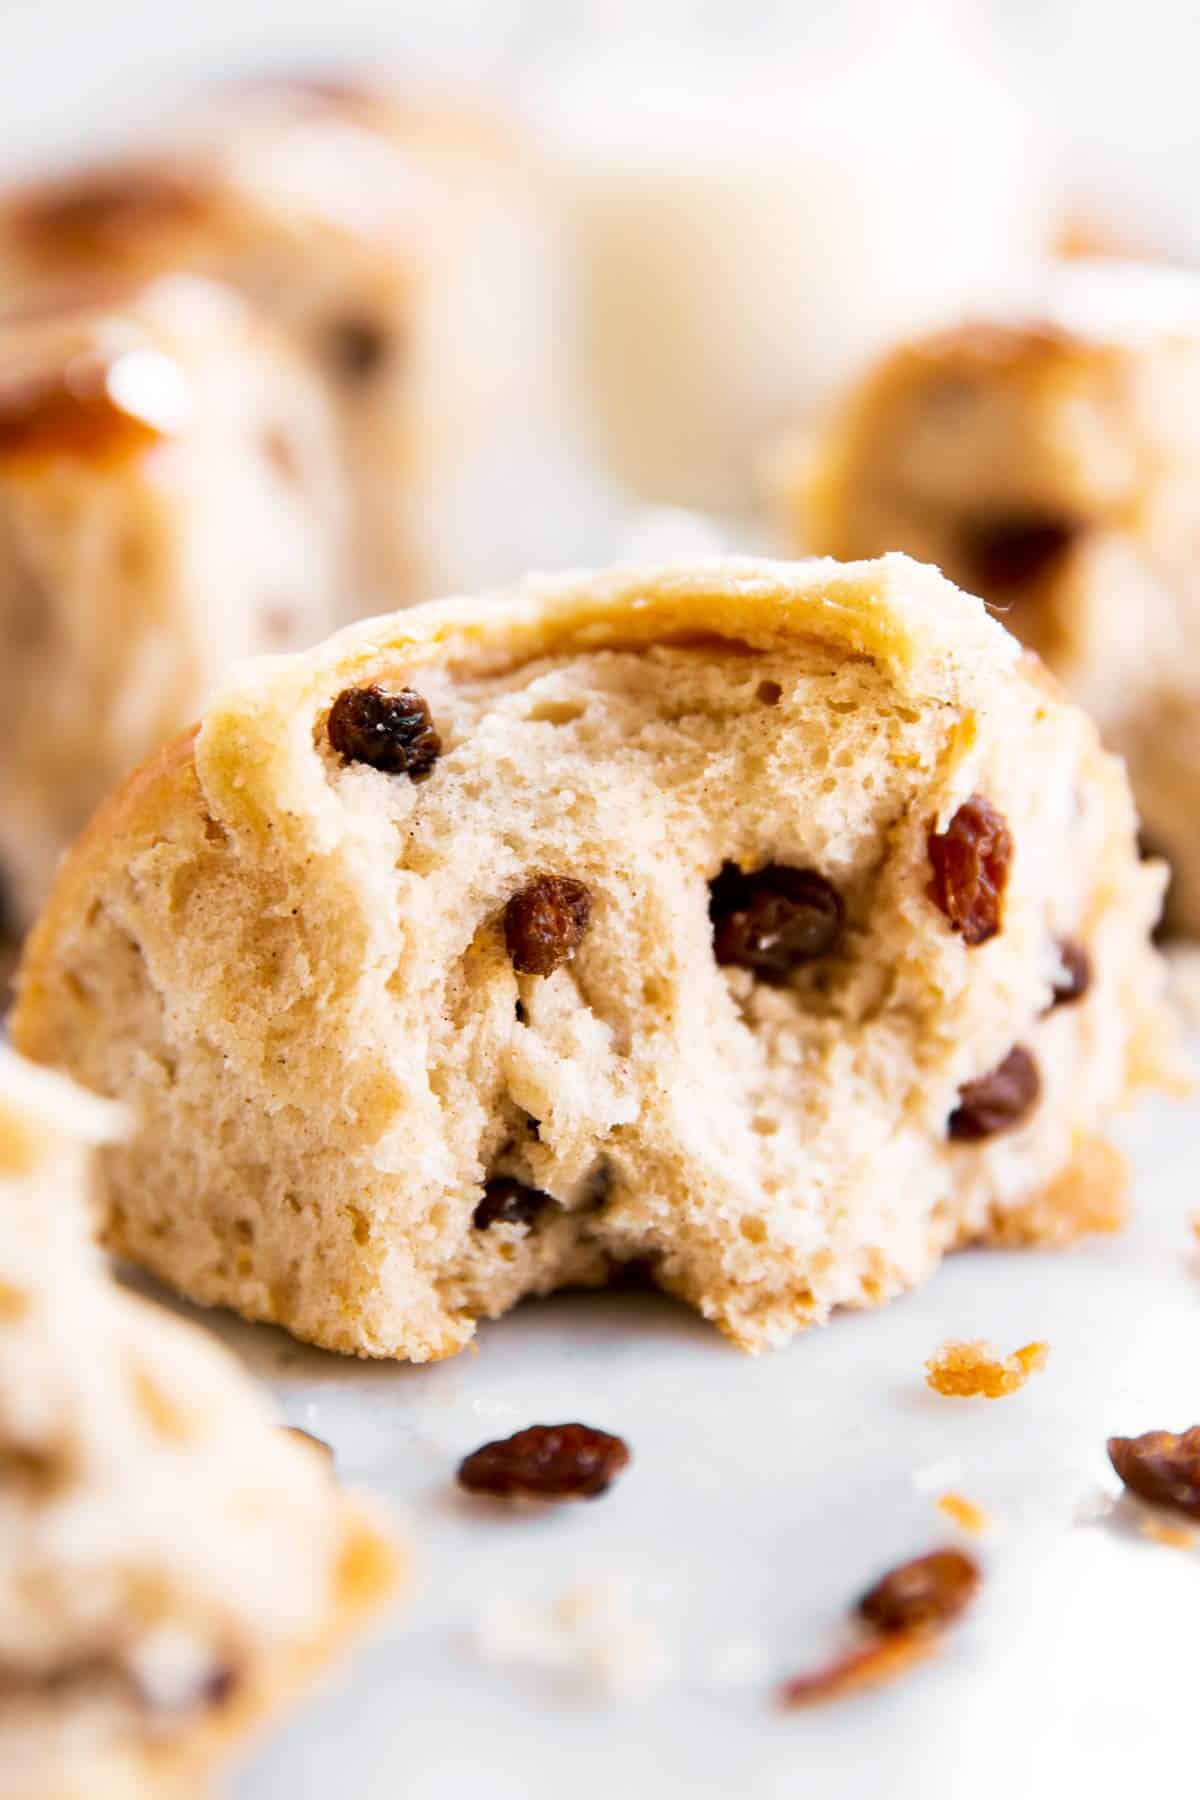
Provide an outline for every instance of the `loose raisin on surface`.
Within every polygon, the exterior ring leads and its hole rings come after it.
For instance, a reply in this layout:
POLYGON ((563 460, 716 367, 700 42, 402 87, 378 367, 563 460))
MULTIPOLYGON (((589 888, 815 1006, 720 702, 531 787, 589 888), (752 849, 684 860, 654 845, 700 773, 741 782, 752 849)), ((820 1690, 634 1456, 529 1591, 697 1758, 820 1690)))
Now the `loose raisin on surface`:
POLYGON ((471 1493, 502 1498, 524 1498, 549 1501, 594 1498, 605 1492, 630 1461, 630 1452, 623 1439, 578 1423, 553 1426, 535 1424, 503 1440, 487 1443, 463 1460, 457 1473, 458 1484, 471 1493))
POLYGON ((388 335, 371 321, 358 318, 344 318, 329 326, 326 338, 330 362, 338 375, 352 383, 363 383, 375 374, 388 357, 390 347, 388 335))
POLYGON ((975 947, 987 941, 1001 930, 1003 902, 1013 851, 1011 835, 1004 817, 986 798, 976 793, 959 807, 943 834, 930 830, 926 845, 934 877, 926 892, 968 946, 975 947))
POLYGON ((391 695, 374 685, 344 690, 334 702, 328 717, 328 734, 331 747, 347 761, 363 763, 389 774, 407 774, 415 778, 428 773, 442 752, 441 740, 432 722, 428 705, 419 693, 407 688, 391 695))
POLYGON ((945 1548, 912 1560, 889 1571, 861 1597, 857 1607, 858 1615, 883 1633, 939 1628, 956 1618, 972 1600, 981 1580, 979 1567, 969 1555, 957 1548, 945 1548))
POLYGON ((582 941, 590 921, 593 900, 587 885, 573 878, 540 873, 508 901, 504 915, 505 944, 515 971, 546 976, 572 956, 582 941))
POLYGON ((710 885, 709 915, 713 925, 714 956, 720 965, 746 968, 768 983, 781 983, 792 970, 831 951, 842 929, 844 910, 841 897, 831 883, 815 871, 771 863, 749 874, 733 863, 726 863, 710 885))
POLYGON ((1054 980, 1049 1010, 1074 1003, 1083 998, 1091 985, 1092 973, 1090 957, 1082 945, 1072 939, 1061 939, 1057 947, 1062 968, 1054 980))
POLYGON ((1037 1063, 1026 1049, 1016 1045, 995 1069, 960 1088, 958 1105, 949 1116, 948 1134, 954 1141, 981 1141, 1021 1125, 1036 1103, 1042 1091, 1037 1063))
POLYGON ((1074 520, 1035 515, 1021 515, 976 522, 965 527, 960 538, 962 553, 970 572, 969 580, 985 598, 1008 596, 1030 586, 1046 576, 1076 542, 1082 527, 1074 520))
POLYGON ((1112 1437, 1107 1441, 1107 1450, 1113 1468, 1127 1488, 1145 1500, 1174 1508, 1193 1518, 1200 1518, 1200 1427, 1193 1427, 1180 1434, 1163 1431, 1152 1431, 1135 1438, 1112 1437))
POLYGON ((540 1190, 524 1185, 511 1177, 496 1177, 486 1183, 483 1196, 476 1207, 473 1216, 475 1229, 485 1230, 497 1222, 530 1226, 545 1208, 554 1204, 552 1196, 540 1190))

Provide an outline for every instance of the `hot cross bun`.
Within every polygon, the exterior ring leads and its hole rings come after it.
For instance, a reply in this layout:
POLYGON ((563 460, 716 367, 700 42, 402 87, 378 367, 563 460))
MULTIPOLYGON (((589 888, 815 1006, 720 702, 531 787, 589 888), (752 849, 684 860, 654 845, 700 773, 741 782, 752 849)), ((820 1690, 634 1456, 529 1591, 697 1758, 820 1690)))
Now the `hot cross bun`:
POLYGON ((944 1251, 974 1240, 1061 1239, 1119 1213, 1120 1163, 1102 1137, 1110 1112, 1165 1062, 1158 959, 1149 941, 1163 874, 1139 859, 1127 779, 1087 718, 1000 625, 935 572, 897 556, 850 566, 739 561, 551 578, 350 628, 314 652, 246 667, 200 723, 127 782, 69 857, 25 958, 13 1031, 21 1048, 130 1106, 138 1126, 103 1162, 108 1241, 186 1291, 345 1352, 420 1360, 448 1355, 520 1298, 640 1265, 750 1351, 781 1343, 837 1306, 876 1304, 926 1276, 944 1251))

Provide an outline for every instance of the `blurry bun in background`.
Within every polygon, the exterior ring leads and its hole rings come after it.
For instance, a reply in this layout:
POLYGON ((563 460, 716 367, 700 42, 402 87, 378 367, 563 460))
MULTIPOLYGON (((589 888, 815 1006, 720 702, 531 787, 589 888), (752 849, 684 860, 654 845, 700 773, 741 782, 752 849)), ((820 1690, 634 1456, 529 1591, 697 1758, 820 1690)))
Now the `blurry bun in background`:
POLYGON ((347 496, 331 407, 324 386, 287 344, 259 323, 237 294, 196 277, 171 275, 101 298, 62 292, 26 317, 0 321, 0 713, 0 866, 11 930, 25 926, 43 899, 59 855, 110 787, 136 762, 196 715, 230 665, 243 656, 299 648, 344 621, 347 580, 347 496))
POLYGON ((779 456, 776 477, 793 546, 846 558, 898 548, 938 564, 957 582, 995 604, 1005 624, 1036 649, 1098 721, 1106 739, 1128 762, 1149 846, 1167 855, 1173 871, 1168 920, 1188 932, 1200 931, 1200 831, 1194 802, 1200 731, 1200 277, 1168 267, 1103 261, 1066 265, 1048 276, 1027 310, 1002 312, 901 345, 850 388, 809 441, 779 456))

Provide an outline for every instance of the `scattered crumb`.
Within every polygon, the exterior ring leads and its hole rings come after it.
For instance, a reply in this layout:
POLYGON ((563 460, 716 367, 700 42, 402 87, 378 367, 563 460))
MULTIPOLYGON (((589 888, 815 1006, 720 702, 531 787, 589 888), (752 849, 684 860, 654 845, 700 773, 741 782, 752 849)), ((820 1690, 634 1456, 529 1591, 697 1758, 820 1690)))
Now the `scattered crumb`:
POLYGON ((1196 1543, 1196 1533, 1187 1527, 1169 1523, 1147 1512, 1140 1521, 1140 1533, 1145 1539, 1167 1547, 1182 1550, 1192 1550, 1196 1543))
POLYGON ((1189 1214, 1188 1220, 1189 1226, 1194 1237, 1200 1242, 1200 1209, 1189 1214))
POLYGON ((502 1501, 562 1502, 595 1499, 607 1492, 632 1459, 629 1448, 622 1438, 576 1421, 559 1425, 534 1424, 503 1439, 491 1440, 464 1458, 458 1466, 456 1483, 468 1493, 502 1501))
POLYGON ((779 1703, 786 1708, 798 1708, 846 1697, 863 1690, 886 1684, 896 1679, 914 1665, 932 1656, 940 1645, 941 1633, 927 1630, 909 1630, 878 1637, 850 1649, 821 1668, 789 1679, 779 1691, 779 1703))
POLYGON ((926 1363, 926 1384, 940 1394, 957 1397, 982 1396, 990 1399, 1011 1394, 1023 1386, 1031 1374, 1045 1367, 1049 1349, 1047 1341, 1035 1341, 1021 1347, 1007 1357, 1000 1357, 983 1341, 947 1340, 926 1363))
POLYGON ((985 1509, 965 1496, 953 1491, 947 1491, 940 1495, 936 1503, 939 1511, 961 1529, 973 1535, 982 1535, 991 1528, 991 1519, 985 1509))
POLYGON ((549 1608, 529 1603, 509 1594, 494 1596, 476 1624, 476 1646, 488 1660, 545 1669, 596 1695, 634 1699, 661 1687, 676 1675, 676 1660, 657 1620, 637 1610, 630 1587, 620 1583, 606 1582, 578 1586, 565 1592, 549 1608))

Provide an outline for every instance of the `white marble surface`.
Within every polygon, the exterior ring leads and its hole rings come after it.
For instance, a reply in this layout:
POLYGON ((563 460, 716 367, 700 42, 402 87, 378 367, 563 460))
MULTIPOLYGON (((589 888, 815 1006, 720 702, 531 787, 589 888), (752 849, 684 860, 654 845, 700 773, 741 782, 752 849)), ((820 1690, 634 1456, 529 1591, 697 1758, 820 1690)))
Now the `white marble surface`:
POLYGON ((1198 1555, 1147 1542, 1126 1513, 1085 1522, 1099 1494, 1118 1491, 1103 1450, 1107 1434, 1189 1426, 1200 1417, 1200 1272, 1187 1216, 1196 1205, 1200 1104, 1160 1103, 1143 1110, 1126 1133, 1139 1171, 1139 1212, 1128 1233, 1065 1253, 972 1253, 955 1258, 921 1291, 877 1313, 845 1316, 780 1353, 750 1361, 683 1309, 649 1295, 569 1296, 528 1306, 480 1333, 477 1352, 429 1369, 353 1364, 297 1346, 276 1332, 208 1318, 276 1391, 289 1418, 333 1443, 343 1476, 388 1498, 414 1546, 413 1588, 389 1627, 237 1780, 236 1800, 354 1795, 356 1800, 611 1800, 611 1796, 715 1797, 740 1791, 756 1800, 990 1800, 990 1796, 1116 1796, 1187 1770, 1194 1683, 1191 1617, 1200 1589, 1198 1555), (773 1684, 834 1648, 849 1601, 886 1566, 955 1536, 934 1501, 949 1486, 985 1505, 995 1528, 976 1545, 988 1571, 982 1600, 939 1659, 889 1691, 790 1716, 773 1706, 773 1684), (456 1493, 453 1470, 464 1452, 529 1423, 578 1418, 625 1435, 635 1451, 630 1472, 600 1501, 556 1511, 507 1513, 456 1493), (1049 1364, 1020 1394, 996 1402, 943 1400, 924 1387, 922 1363, 945 1336, 986 1336, 1006 1351, 1035 1336, 1050 1339, 1049 1364), (582 1622, 548 1624, 563 1596, 582 1622))

